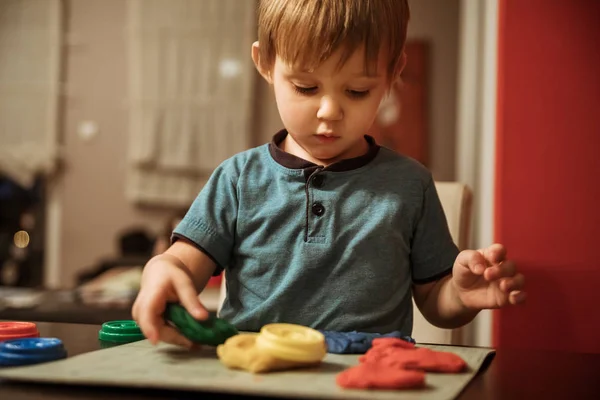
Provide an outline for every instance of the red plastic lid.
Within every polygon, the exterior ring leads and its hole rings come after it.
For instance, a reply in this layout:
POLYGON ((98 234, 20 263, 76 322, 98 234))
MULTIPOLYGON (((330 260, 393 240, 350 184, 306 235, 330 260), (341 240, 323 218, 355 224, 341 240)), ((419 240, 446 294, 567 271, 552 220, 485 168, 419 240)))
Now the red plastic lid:
POLYGON ((0 341, 8 340, 12 339, 31 338, 39 337, 40 334, 35 323, 27 322, 14 322, 0 322, 0 341))

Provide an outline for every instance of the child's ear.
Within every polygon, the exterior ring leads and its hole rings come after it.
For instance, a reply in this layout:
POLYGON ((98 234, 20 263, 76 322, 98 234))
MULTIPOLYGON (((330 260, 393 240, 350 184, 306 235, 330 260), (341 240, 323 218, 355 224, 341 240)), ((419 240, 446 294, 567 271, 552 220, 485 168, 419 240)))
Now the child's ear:
POLYGON ((270 70, 264 68, 264 64, 260 60, 259 42, 257 41, 252 44, 252 58, 256 68, 261 75, 269 84, 273 84, 271 75, 270 70))
POLYGON ((400 78, 401 74, 404 69, 406 65, 407 60, 407 56, 405 52, 403 51, 401 56, 396 67, 394 75, 394 80, 392 81, 398 81, 400 78))

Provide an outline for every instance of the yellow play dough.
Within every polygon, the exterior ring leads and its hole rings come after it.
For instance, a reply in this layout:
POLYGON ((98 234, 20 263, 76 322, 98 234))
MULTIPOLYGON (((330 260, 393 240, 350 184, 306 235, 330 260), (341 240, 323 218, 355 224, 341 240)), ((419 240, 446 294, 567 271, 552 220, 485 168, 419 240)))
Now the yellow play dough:
POLYGON ((217 346, 217 354, 221 362, 229 368, 246 370, 255 373, 285 370, 313 366, 319 364, 326 355, 325 337, 319 332, 310 328, 291 324, 271 324, 264 326, 260 333, 241 333, 227 339, 224 344, 217 346))
POLYGON ((326 348, 324 335, 313 329, 299 325, 279 323, 273 324, 265 325, 256 339, 256 345, 258 349, 275 357, 280 359, 292 361, 313 363, 321 361, 326 354, 326 348))

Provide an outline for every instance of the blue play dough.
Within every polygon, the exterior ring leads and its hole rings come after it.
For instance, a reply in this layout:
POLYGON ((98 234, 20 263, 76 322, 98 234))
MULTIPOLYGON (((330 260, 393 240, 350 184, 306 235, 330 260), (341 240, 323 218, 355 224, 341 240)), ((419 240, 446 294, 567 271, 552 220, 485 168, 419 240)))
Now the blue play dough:
POLYGON ((399 338, 411 343, 416 343, 410 336, 405 335, 398 331, 394 331, 386 334, 353 332, 345 332, 325 331, 321 330, 320 332, 324 334, 327 346, 328 353, 345 354, 364 354, 371 348, 373 339, 380 338, 399 338))
POLYGON ((0 342, 0 366, 13 366, 34 364, 62 359, 67 357, 67 353, 61 340, 56 338, 25 338, 23 339, 14 339, 0 342))

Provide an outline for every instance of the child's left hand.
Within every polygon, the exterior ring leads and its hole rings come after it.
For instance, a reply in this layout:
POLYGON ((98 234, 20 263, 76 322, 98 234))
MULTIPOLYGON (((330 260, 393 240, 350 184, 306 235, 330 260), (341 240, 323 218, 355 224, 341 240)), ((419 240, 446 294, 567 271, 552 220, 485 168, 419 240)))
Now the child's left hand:
POLYGON ((516 305, 525 301, 526 293, 522 291, 524 284, 524 276, 517 272, 514 261, 506 260, 506 249, 501 244, 495 244, 483 250, 466 250, 461 252, 454 263, 452 280, 460 300, 468 308, 477 310, 499 308, 511 304, 516 305))

